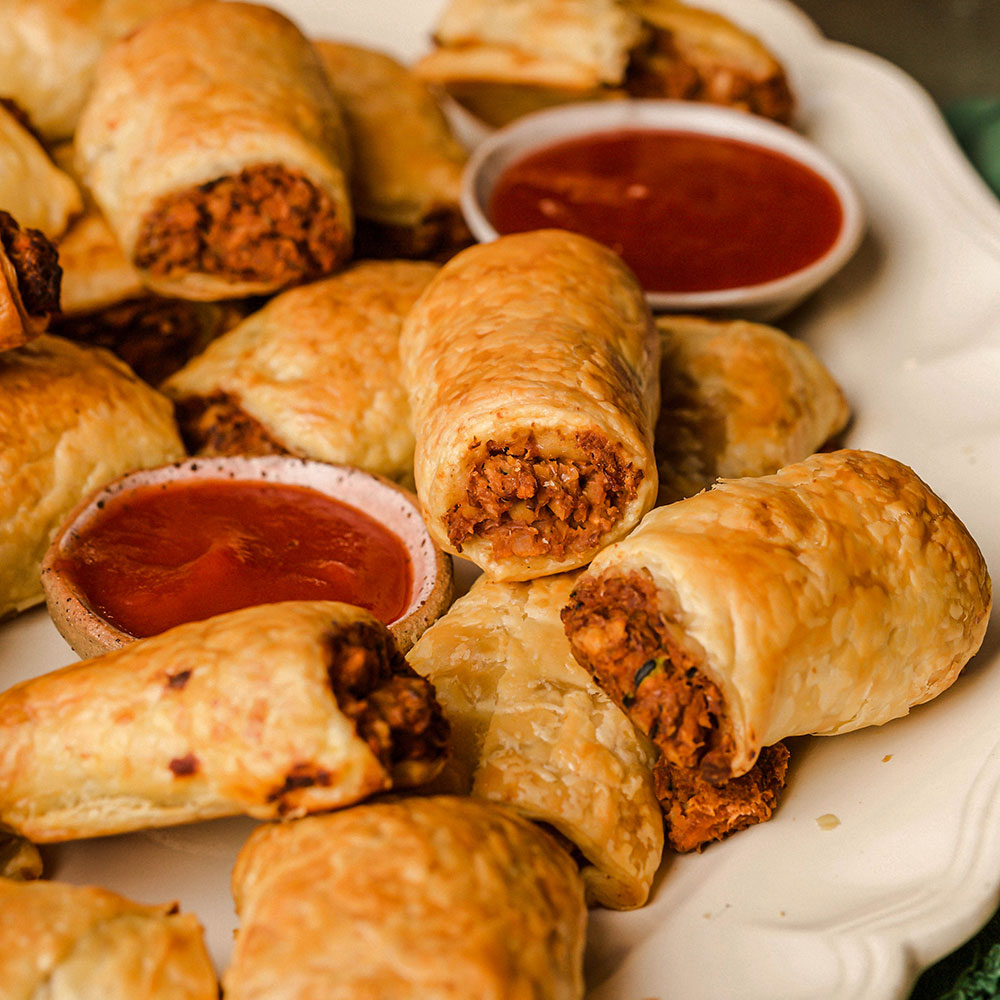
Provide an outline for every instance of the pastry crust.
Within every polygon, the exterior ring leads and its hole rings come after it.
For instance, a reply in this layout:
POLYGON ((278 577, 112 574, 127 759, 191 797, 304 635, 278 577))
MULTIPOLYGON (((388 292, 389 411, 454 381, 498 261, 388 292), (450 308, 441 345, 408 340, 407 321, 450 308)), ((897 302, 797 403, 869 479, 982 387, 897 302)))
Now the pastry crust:
POLYGON ((162 294, 197 299, 220 299, 270 292, 333 270, 350 255, 353 222, 348 190, 349 151, 343 123, 319 59, 301 32, 284 16, 260 5, 202 0, 153 19, 111 47, 102 60, 75 139, 79 169, 127 256, 140 270, 145 283, 162 294))
POLYGON ((301 457, 354 465, 406 484, 412 483, 414 441, 407 393, 401 373, 399 339, 403 318, 438 271, 436 264, 416 261, 362 261, 337 276, 282 293, 216 341, 165 382, 162 390, 176 402, 189 445, 203 455, 280 450, 301 457), (256 424, 266 437, 255 444, 238 435, 225 437, 214 415, 224 413, 214 402, 227 402, 256 424))
POLYGON ((656 500, 656 472, 651 433, 658 406, 658 340, 640 286, 615 254, 587 238, 557 229, 511 235, 469 248, 447 262, 405 320, 400 347, 416 432, 415 480, 431 534, 443 549, 466 556, 494 579, 528 579, 584 565, 603 546, 627 533, 656 500), (513 472, 526 479, 512 484, 504 478, 513 472))
POLYGON ((347 805, 381 790, 423 783, 440 770, 447 731, 429 685, 407 667, 385 627, 363 609, 340 603, 302 601, 252 607, 185 625, 15 686, 0 696, 0 822, 36 842, 53 842, 244 813, 260 819, 288 818, 347 805))
POLYGON ((457 101, 488 124, 499 127, 532 110, 573 101, 641 97, 695 100, 731 106, 788 123, 795 103, 784 69, 761 41, 721 14, 669 0, 451 0, 442 13, 434 33, 435 48, 414 66, 421 78, 445 88, 457 101))
POLYGON ((491 582, 481 577, 423 637, 407 656, 413 668, 432 682, 452 727, 452 755, 445 773, 449 790, 511 805, 521 814, 555 828, 583 854, 582 875, 590 902, 621 910, 645 904, 663 849, 663 825, 652 779, 653 748, 573 658, 558 614, 570 595, 577 574, 569 573, 524 583, 491 582))
POLYGON ((27 114, 33 127, 49 142, 67 139, 72 135, 93 80, 96 65, 104 49, 114 40, 131 31, 153 15, 185 4, 189 0, 4 0, 5 29, 0 35, 0 94, 13 99, 27 114))
POLYGON ((851 411, 838 384, 810 347, 771 326, 741 321, 662 315, 655 319, 661 342, 660 386, 662 399, 655 440, 659 480, 659 505, 690 497, 718 479, 765 475, 812 455, 844 429, 851 411))
POLYGON ((35 137, 9 110, 0 104, 0 207, 15 217, 20 225, 40 230, 51 239, 56 239, 65 231, 70 222, 83 208, 82 196, 74 180, 55 164, 35 137))
POLYGON ((341 42, 321 40, 314 43, 343 114, 352 149, 352 198, 357 221, 356 252, 357 257, 444 259, 473 241, 459 207, 461 180, 467 153, 452 133, 445 116, 427 86, 398 61, 378 51, 341 42))
POLYGON ((674 765, 695 767, 711 781, 747 773, 762 747, 797 734, 831 735, 891 721, 943 692, 982 643, 991 607, 991 583, 980 549, 954 513, 904 464, 871 452, 846 450, 812 457, 766 477, 722 481, 709 491, 652 512, 629 538, 601 553, 582 577, 563 616, 574 652, 674 765))
POLYGON ((179 914, 176 905, 141 905, 104 889, 49 882, 15 883, 0 878, 0 976, 5 1000, 36 1000, 41 996, 74 1000, 96 1000, 103 997, 136 1000, 217 1000, 218 984, 205 946, 201 924, 193 914, 179 914))
POLYGON ((177 460, 185 455, 169 401, 140 380, 127 367, 105 351, 78 345, 45 333, 24 347, 0 354, 0 563, 4 568, 0 590, 0 616, 25 609, 43 600, 39 568, 49 543, 68 512, 87 494, 127 471, 177 460))
POLYGON ((448 1000, 472 997, 520 997, 536 1000, 576 1000, 583 996, 582 962, 586 919, 582 885, 573 863, 549 835, 502 806, 470 799, 441 796, 364 805, 338 813, 258 828, 241 851, 233 872, 233 891, 241 923, 224 987, 227 1000, 353 1000, 389 997, 405 1000, 448 1000))

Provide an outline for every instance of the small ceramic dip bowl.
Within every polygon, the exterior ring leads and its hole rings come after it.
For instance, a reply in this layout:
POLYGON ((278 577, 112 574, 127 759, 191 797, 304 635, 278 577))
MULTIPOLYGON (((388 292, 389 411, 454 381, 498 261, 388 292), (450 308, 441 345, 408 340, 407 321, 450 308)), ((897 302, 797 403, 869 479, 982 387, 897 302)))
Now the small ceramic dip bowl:
POLYGON ((482 243, 512 232, 549 227, 575 230, 614 248, 635 271, 654 311, 712 314, 767 321, 786 313, 835 274, 854 253, 864 232, 864 210, 854 184, 830 156, 792 129, 751 114, 702 103, 668 100, 624 100, 566 105, 530 114, 491 134, 472 153, 463 178, 462 208, 473 235, 482 243))
POLYGON ((414 495, 382 478, 353 467, 281 456, 196 459, 124 475, 82 501, 62 524, 42 563, 42 581, 48 610, 58 630, 80 657, 92 657, 181 623, 249 605, 292 599, 340 600, 364 606, 386 623, 404 653, 451 602, 453 590, 452 560, 431 542, 414 495))

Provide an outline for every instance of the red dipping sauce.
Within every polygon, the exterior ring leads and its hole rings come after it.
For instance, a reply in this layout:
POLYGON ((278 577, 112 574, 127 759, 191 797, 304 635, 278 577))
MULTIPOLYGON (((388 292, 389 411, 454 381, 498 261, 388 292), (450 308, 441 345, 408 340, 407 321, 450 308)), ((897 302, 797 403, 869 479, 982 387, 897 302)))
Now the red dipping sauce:
POLYGON ((646 129, 627 129, 592 134, 543 147, 508 166, 498 178, 487 210, 495 229, 502 234, 545 228, 562 228, 586 235, 615 250, 634 271, 647 292, 700 292, 754 285, 784 277, 813 263, 831 248, 841 229, 843 213, 834 188, 818 173, 783 154, 742 141, 690 132, 646 129))
POLYGON ((413 573, 408 551, 400 538, 357 509, 307 487, 255 481, 199 480, 141 486, 110 500, 80 533, 68 539, 57 565, 86 596, 92 608, 117 627, 139 638, 154 635, 176 625, 253 605, 298 599, 342 601, 364 607, 387 624, 399 618, 409 604, 413 573))

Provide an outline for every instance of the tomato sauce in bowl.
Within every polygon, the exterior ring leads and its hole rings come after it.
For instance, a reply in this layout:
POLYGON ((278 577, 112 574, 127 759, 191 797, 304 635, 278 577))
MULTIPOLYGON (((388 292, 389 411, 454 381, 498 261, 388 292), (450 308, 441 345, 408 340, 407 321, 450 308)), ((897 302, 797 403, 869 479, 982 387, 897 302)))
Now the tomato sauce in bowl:
POLYGON ((288 600, 335 600, 364 607, 387 625, 402 616, 410 599, 412 568, 406 547, 396 535, 358 509, 308 487, 262 481, 253 482, 219 479, 170 482, 142 486, 107 501, 98 517, 68 541, 53 565, 87 596, 92 608, 114 625, 136 637, 152 636, 176 625, 249 606, 288 600))
POLYGON ((864 208, 851 180, 826 152, 792 129, 738 110, 694 102, 641 99, 570 104, 527 115, 490 135, 474 149, 464 172, 461 201, 468 226, 478 240, 486 242, 506 233, 541 228, 568 228, 615 249, 637 274, 652 310, 714 314, 767 322, 787 312, 846 265, 864 236, 864 208))
POLYGON ((648 292, 697 292, 761 284, 801 270, 824 255, 836 241, 844 216, 833 187, 815 171, 782 153, 735 139, 689 132, 645 129, 622 129, 563 140, 530 153, 503 169, 493 188, 487 213, 499 234, 551 227, 573 230, 612 248, 628 263, 648 292))

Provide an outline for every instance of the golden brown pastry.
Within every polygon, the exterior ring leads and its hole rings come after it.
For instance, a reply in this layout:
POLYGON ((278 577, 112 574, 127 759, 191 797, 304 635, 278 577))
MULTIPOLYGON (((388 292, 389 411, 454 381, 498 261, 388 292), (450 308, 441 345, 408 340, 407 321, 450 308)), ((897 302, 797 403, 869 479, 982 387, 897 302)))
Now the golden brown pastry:
POLYGON ((410 410, 399 359, 399 338, 403 318, 438 271, 433 263, 415 261, 376 261, 359 263, 333 277, 282 293, 219 339, 166 381, 162 390, 177 402, 179 419, 190 450, 203 454, 288 453, 304 457, 351 464, 407 484, 412 482, 414 440, 410 422, 410 410))
POLYGON ((244 813, 259 819, 291 817, 347 805, 390 787, 405 787, 429 780, 441 767, 447 730, 429 685, 408 667, 384 626, 363 609, 334 602, 299 601, 256 606, 185 625, 20 684, 0 695, 0 823, 40 844, 244 813))
POLYGON ((19 883, 0 879, 0 979, 4 1000, 119 1000, 217 1000, 219 987, 205 946, 201 924, 193 914, 179 914, 175 905, 142 905, 104 889, 49 882, 19 883))
POLYGON ((338 813, 257 828, 239 854, 231 879, 240 923, 231 964, 223 979, 226 1000, 354 1000, 391 997, 395 1000, 456 1000, 474 997, 577 1000, 583 996, 582 963, 586 918, 582 884, 573 863, 549 835, 502 806, 470 799, 441 796, 368 804, 338 813))
POLYGON ((466 556, 494 579, 527 579, 585 565, 601 547, 627 534, 656 499, 656 471, 651 435, 658 406, 658 342, 649 311, 636 279, 613 252, 584 237, 561 230, 542 230, 508 236, 469 248, 447 263, 405 319, 400 347, 416 435, 415 479, 431 534, 443 549, 466 556))
POLYGON ((991 606, 991 582, 979 548, 956 516, 909 467, 873 452, 846 450, 814 456, 768 477, 724 480, 705 493, 653 511, 628 538, 599 554, 581 579, 563 615, 573 652, 658 747, 669 764, 695 770, 714 783, 749 771, 762 748, 796 734, 837 734, 887 722, 945 691, 981 645, 991 606))
POLYGON ((105 351, 74 344, 46 333, 25 346, 0 354, 0 566, 0 617, 24 609, 43 600, 39 566, 50 541, 69 511, 89 493, 127 471, 176 461, 185 455, 169 401, 136 377, 126 366, 105 351))
POLYGON ((46 330, 51 317, 59 308, 61 272, 55 247, 38 229, 23 229, 12 216, 0 209, 0 352, 28 343, 46 330))
POLYGON ((792 117, 794 101, 783 67, 757 38, 720 14, 668 0, 450 0, 434 28, 435 48, 415 65, 415 72, 424 80, 438 85, 489 125, 500 126, 530 111, 570 101, 652 97, 706 101, 735 107, 786 122, 792 117))
POLYGON ((43 863, 37 847, 26 840, 13 834, 0 830, 0 878, 21 881, 29 881, 40 877, 43 872, 43 863))
POLYGON ((431 681, 452 728, 452 754, 446 772, 448 790, 508 804, 529 818, 549 825, 567 838, 583 856, 582 873, 589 901, 622 910, 645 903, 663 851, 663 826, 651 773, 654 757, 653 748, 572 657, 559 616, 577 577, 571 572, 524 583, 491 582, 482 577, 422 637, 406 657, 417 672, 431 681))
POLYGON ((102 60, 75 139, 79 170, 129 260, 138 268, 145 283, 162 294, 204 300, 263 294, 333 272, 350 256, 353 224, 348 188, 349 150, 341 116, 316 53, 298 29, 280 13, 258 5, 202 0, 155 18, 111 47, 102 60))
POLYGON ((314 42, 343 113, 352 149, 352 196, 356 219, 355 255, 359 257, 445 259, 473 241, 459 206, 461 179, 467 154, 451 131, 444 114, 426 85, 394 58, 372 49, 328 40, 314 42))
POLYGON ((656 320, 661 342, 660 388, 661 407, 656 429, 655 445, 659 475, 659 505, 694 495, 717 479, 765 475, 811 455, 843 430, 851 413, 842 391, 827 369, 806 344, 772 327, 744 321, 661 315, 656 320))
POLYGON ((96 64, 105 48, 115 39, 131 31, 154 14, 181 6, 189 0, 4 0, 4 29, 0 34, 0 95, 12 98, 47 142, 65 139, 72 135, 91 85, 96 64))
POLYGON ((49 239, 57 239, 83 207, 82 195, 73 178, 57 166, 29 129, 0 100, 0 208, 13 215, 23 227, 41 230, 49 239))

